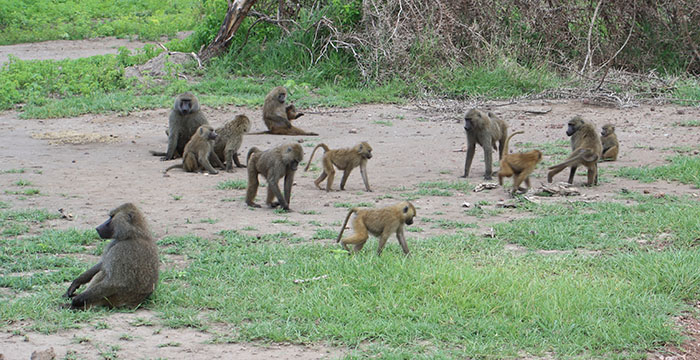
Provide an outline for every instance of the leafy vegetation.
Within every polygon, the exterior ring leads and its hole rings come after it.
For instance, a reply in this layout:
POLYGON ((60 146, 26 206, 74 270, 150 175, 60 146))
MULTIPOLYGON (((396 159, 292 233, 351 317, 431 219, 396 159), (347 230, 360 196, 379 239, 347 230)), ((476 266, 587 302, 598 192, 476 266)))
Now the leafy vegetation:
POLYGON ((654 167, 647 166, 635 167, 625 167, 618 170, 616 176, 624 177, 645 182, 651 182, 659 180, 676 181, 686 184, 691 184, 700 187, 700 158, 696 156, 677 155, 669 158, 670 164, 654 167))

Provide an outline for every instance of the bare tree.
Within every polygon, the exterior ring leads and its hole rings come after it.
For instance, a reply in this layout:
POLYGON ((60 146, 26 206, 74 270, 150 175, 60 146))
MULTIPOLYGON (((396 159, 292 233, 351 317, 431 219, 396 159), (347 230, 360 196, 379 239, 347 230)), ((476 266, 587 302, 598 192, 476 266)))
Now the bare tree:
POLYGON ((199 52, 199 56, 202 61, 207 61, 219 55, 228 48, 233 37, 250 10, 257 0, 228 0, 228 10, 220 29, 213 41, 202 50, 199 52))

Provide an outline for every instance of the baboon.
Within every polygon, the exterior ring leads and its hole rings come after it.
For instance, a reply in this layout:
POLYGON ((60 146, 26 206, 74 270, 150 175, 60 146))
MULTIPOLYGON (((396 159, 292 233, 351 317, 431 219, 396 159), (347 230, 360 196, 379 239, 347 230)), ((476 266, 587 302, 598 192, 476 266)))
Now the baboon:
POLYGON ((150 151, 155 156, 162 156, 161 160, 170 160, 182 156, 185 146, 200 126, 209 124, 205 116, 200 110, 199 102, 196 96, 190 92, 186 92, 177 96, 172 110, 169 116, 169 129, 165 132, 168 136, 168 146, 166 152, 150 151))
POLYGON ((184 149, 182 164, 173 165, 167 168, 164 172, 165 173, 174 168, 181 168, 187 172, 197 172, 203 169, 213 175, 219 172, 213 168, 212 164, 217 167, 225 167, 213 150, 215 141, 218 135, 210 125, 203 125, 198 128, 196 132, 187 143, 184 149))
POLYGON ((619 143, 615 133, 615 126, 612 124, 607 124, 602 127, 601 137, 602 153, 602 160, 616 161, 617 159, 619 147, 619 143))
POLYGON ((406 241, 403 228, 404 224, 409 225, 413 224, 413 219, 416 215, 416 210, 412 203, 407 201, 403 201, 398 204, 377 209, 366 209, 354 208, 350 209, 342 226, 336 242, 341 242, 344 249, 350 252, 357 252, 362 249, 368 238, 368 232, 379 238, 379 242, 377 250, 377 256, 381 254, 390 234, 396 233, 397 238, 403 250, 404 254, 410 254, 406 241), (341 240, 345 228, 352 213, 356 213, 356 217, 353 221, 353 226, 354 234, 341 240), (355 247, 352 251, 348 248, 347 244, 351 244, 355 247))
POLYGON ((577 167, 582 165, 588 168, 587 178, 588 176, 587 186, 598 185, 597 161, 600 159, 602 148, 601 142, 593 124, 585 120, 580 116, 576 116, 568 122, 566 134, 571 137, 572 152, 566 160, 559 164, 549 167, 548 182, 551 183, 553 176, 560 172, 567 167, 571 167, 568 183, 572 184, 577 167))
POLYGON ((465 161, 464 178, 468 177, 475 151, 476 144, 480 145, 484 151, 485 171, 484 180, 492 180, 492 149, 499 151, 499 161, 504 156, 503 151, 504 143, 507 137, 508 124, 491 112, 487 113, 476 109, 472 109, 466 114, 464 126, 467 138, 467 152, 465 161))
POLYGON ((290 121, 304 115, 296 113, 294 105, 286 106, 285 102, 287 95, 287 91, 283 86, 279 86, 272 89, 266 96, 263 107, 263 120, 269 131, 259 132, 253 134, 299 135, 318 135, 317 133, 307 132, 292 125, 290 121), (290 114, 296 117, 293 118, 288 117, 290 114))
POLYGON ((327 192, 331 190, 335 174, 334 165, 340 170, 344 170, 339 189, 344 190, 346 182, 351 172, 355 167, 360 166, 361 175, 367 192, 371 192, 367 176, 366 168, 367 160, 372 159, 372 147, 366 142, 361 142, 353 147, 340 149, 330 150, 325 144, 321 143, 315 147, 304 171, 308 170, 316 150, 320 147, 325 151, 322 159, 323 167, 323 172, 314 182, 317 188, 321 189, 320 184, 326 177, 328 178, 326 188, 327 192))
POLYGON ((508 153, 510 139, 515 135, 524 133, 524 131, 518 131, 511 134, 506 140, 503 149, 503 156, 500 162, 500 168, 498 173, 499 185, 503 186, 503 178, 513 176, 513 192, 518 192, 523 181, 526 183, 527 188, 531 187, 529 176, 534 170, 538 162, 540 162, 542 158, 542 153, 538 150, 533 150, 528 152, 511 154, 508 153))
POLYGON ((298 118, 304 115, 304 113, 299 113, 296 111, 296 107, 292 104, 291 104, 286 107, 286 109, 287 119, 290 121, 298 118))
POLYGON ((247 157, 248 177, 248 181, 246 197, 246 204, 253 207, 261 207, 254 202, 259 184, 258 179, 258 174, 262 174, 267 179, 267 193, 266 204, 272 207, 280 206, 288 211, 291 198, 291 193, 294 175, 299 163, 303 160, 303 148, 297 143, 290 143, 281 145, 265 151, 261 151, 256 147, 252 147, 249 151, 247 157), (278 182, 284 176, 284 197, 280 190, 278 182), (275 196, 278 201, 273 202, 275 196))
POLYGON ((69 287, 64 296, 72 299, 70 309, 84 309, 94 306, 101 306, 116 307, 125 306, 134 307, 138 305, 155 290, 159 274, 159 263, 157 247, 155 241, 151 236, 144 216, 134 204, 126 203, 109 212, 109 219, 96 228, 98 235, 104 239, 113 239, 107 246, 99 262, 76 278, 69 287), (81 285, 90 282, 86 290, 76 296, 75 292, 81 285))
POLYGON ((237 153, 242 143, 243 134, 249 132, 251 125, 249 118, 245 115, 241 114, 236 116, 233 120, 226 122, 223 127, 216 129, 217 137, 214 143, 214 151, 218 158, 226 163, 226 171, 232 171, 234 161, 236 166, 237 167, 241 168, 246 166, 241 164, 237 153))

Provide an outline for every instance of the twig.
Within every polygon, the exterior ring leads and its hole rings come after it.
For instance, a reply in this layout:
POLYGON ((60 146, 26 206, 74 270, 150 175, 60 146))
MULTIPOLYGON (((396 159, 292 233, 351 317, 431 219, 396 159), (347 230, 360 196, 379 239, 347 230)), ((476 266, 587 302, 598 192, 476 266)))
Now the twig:
MULTIPOLYGON (((621 46, 613 56, 604 63, 602 64, 600 68, 604 67, 614 59, 615 59, 618 54, 624 49, 628 42, 630 38, 634 28, 636 21, 636 7, 635 5, 633 16, 632 23, 626 39, 622 46, 621 46)), ((607 71, 606 69, 606 73, 607 75, 607 71)))
POLYGON ((592 31, 595 21, 597 17, 600 6, 602 4, 602 0, 599 1, 595 8, 593 16, 591 20, 587 37, 587 53, 582 67, 580 71, 582 75, 590 58, 591 65, 592 67, 592 58, 591 41, 592 31))

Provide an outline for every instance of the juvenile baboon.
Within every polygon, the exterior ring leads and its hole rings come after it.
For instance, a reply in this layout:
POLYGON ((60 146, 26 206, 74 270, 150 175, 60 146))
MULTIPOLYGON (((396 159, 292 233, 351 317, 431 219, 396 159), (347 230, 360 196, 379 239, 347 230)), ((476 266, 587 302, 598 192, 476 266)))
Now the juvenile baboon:
POLYGON ((109 219, 95 229, 102 239, 113 239, 106 247, 100 261, 73 281, 64 296, 72 299, 70 307, 74 309, 84 309, 94 306, 118 307, 123 306, 135 307, 154 291, 158 280, 159 259, 156 243, 151 236, 144 216, 134 204, 126 203, 109 212, 109 219), (81 285, 90 282, 87 289, 76 296, 75 292, 81 285))
POLYGON ((290 121, 298 118, 304 115, 304 113, 298 113, 296 109, 295 105, 291 104, 286 107, 286 109, 287 119, 290 121))
POLYGON ((602 153, 602 160, 616 161, 618 155, 619 147, 619 143, 615 133, 615 126, 612 124, 607 124, 602 127, 601 137, 602 153))
POLYGON ((566 134, 571 137, 572 152, 566 160, 559 164, 549 167, 548 180, 551 184, 553 176, 560 172, 567 167, 571 167, 568 183, 572 184, 577 167, 582 165, 588 168, 587 179, 588 177, 587 185, 591 186, 598 183, 597 162, 600 158, 602 149, 601 140, 593 124, 585 120, 580 116, 576 116, 568 122, 566 134))
POLYGON ((226 122, 223 127, 216 129, 217 137, 214 144, 214 151, 218 158, 226 163, 226 171, 232 171, 234 161, 237 168, 238 167, 246 167, 240 163, 237 153, 242 143, 243 134, 248 132, 251 126, 250 119, 246 116, 241 114, 236 116, 233 120, 226 122))
POLYGON ((299 163, 303 160, 303 148, 297 143, 289 143, 264 151, 260 151, 256 146, 250 149, 247 156, 248 177, 248 181, 246 197, 246 204, 253 207, 261 207, 254 202, 259 184, 258 179, 258 174, 262 174, 267 179, 267 193, 266 204, 272 207, 280 206, 288 211, 291 198, 291 193, 294 175, 299 163), (284 197, 280 190, 278 182, 284 176, 284 197), (275 196, 278 201, 273 202, 275 196))
POLYGON ((253 133, 256 134, 298 135, 318 135, 317 133, 307 132, 292 125, 290 121, 304 114, 297 114, 295 108, 286 105, 287 90, 283 86, 279 86, 272 89, 266 96, 263 107, 263 120, 268 130, 263 132, 253 133), (290 119, 289 114, 296 116, 290 119))
POLYGON ((210 125, 203 125, 198 128, 196 132, 187 143, 184 149, 182 164, 173 165, 167 168, 164 172, 165 173, 174 168, 181 168, 187 172, 198 172, 203 169, 213 175, 219 172, 213 168, 212 164, 217 167, 225 167, 213 150, 215 141, 218 135, 210 125))
POLYGON ((368 232, 379 238, 379 242, 376 254, 381 255, 383 249, 389 236, 395 233, 404 253, 408 255, 409 251, 404 234, 404 224, 409 225, 413 224, 413 219, 416 215, 415 207, 409 201, 403 201, 398 204, 377 209, 366 209, 354 208, 350 209, 342 226, 336 242, 341 242, 344 249, 350 252, 357 252, 362 249, 368 238, 368 232), (355 234, 341 240, 345 228, 352 213, 357 213, 352 225, 355 234), (352 251, 348 248, 347 244, 351 244, 355 247, 352 251))
POLYGON ((315 147, 304 171, 308 170, 316 150, 320 147, 325 151, 322 159, 323 167, 323 172, 314 182, 317 188, 321 189, 320 184, 326 177, 328 178, 326 188, 327 192, 331 190, 335 174, 334 165, 340 170, 344 170, 339 189, 344 190, 346 182, 351 172, 355 167, 360 166, 361 175, 367 192, 371 192, 367 176, 366 168, 367 160, 372 158, 372 147, 366 142, 361 142, 353 147, 340 149, 330 150, 325 144, 321 143, 315 147))
POLYGON ((195 95, 189 92, 186 92, 177 96, 172 110, 169 116, 169 129, 165 132, 168 136, 168 146, 166 152, 150 151, 154 156, 162 156, 161 160, 170 160, 179 157, 183 154, 185 145, 189 141, 196 131, 201 125, 208 125, 208 121, 200 109, 199 101, 195 95))
POLYGON ((467 138, 467 152, 465 161, 464 178, 468 177, 475 151, 476 144, 480 145, 484 151, 485 173, 484 179, 488 180, 492 180, 492 149, 499 151, 499 159, 502 159, 504 143, 507 137, 508 124, 491 112, 487 113, 476 109, 472 109, 466 114, 464 126, 467 138))
POLYGON ((518 192, 523 181, 526 183, 527 188, 531 187, 529 176, 534 170, 537 164, 542 158, 542 153, 538 150, 533 150, 528 152, 511 154, 508 153, 509 143, 510 139, 515 135, 524 133, 524 131, 518 131, 511 134, 506 140, 503 149, 503 156, 500 162, 500 168, 498 173, 499 185, 503 186, 503 178, 513 176, 513 192, 518 192))

